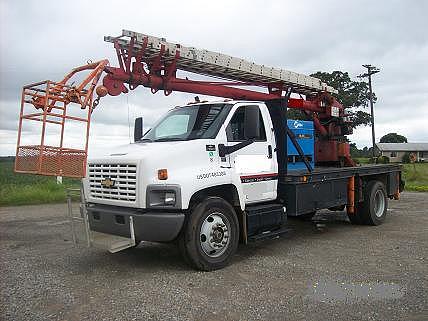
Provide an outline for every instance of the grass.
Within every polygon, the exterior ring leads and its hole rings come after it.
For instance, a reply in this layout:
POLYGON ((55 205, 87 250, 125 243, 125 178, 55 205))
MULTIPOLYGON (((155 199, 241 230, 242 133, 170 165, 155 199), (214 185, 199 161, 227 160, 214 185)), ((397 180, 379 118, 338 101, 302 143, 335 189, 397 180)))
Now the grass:
POLYGON ((0 206, 19 205, 54 203, 66 202, 66 194, 65 189, 70 187, 77 188, 80 186, 80 180, 74 179, 64 178, 62 185, 56 183, 56 177, 51 177, 27 174, 20 174, 12 172, 14 163, 10 161, 0 161, 0 206))
POLYGON ((369 164, 369 158, 354 158, 355 161, 359 164, 369 164))
MULTIPOLYGON (((428 163, 416 163, 414 164, 403 164, 403 174, 402 176, 405 181, 405 190, 410 191, 428 192, 428 163)), ((369 158, 355 158, 356 162, 360 164, 369 164, 369 158)))
POLYGON ((428 163, 417 163, 413 164, 403 164, 403 176, 406 183, 405 190, 412 191, 428 192, 428 163))

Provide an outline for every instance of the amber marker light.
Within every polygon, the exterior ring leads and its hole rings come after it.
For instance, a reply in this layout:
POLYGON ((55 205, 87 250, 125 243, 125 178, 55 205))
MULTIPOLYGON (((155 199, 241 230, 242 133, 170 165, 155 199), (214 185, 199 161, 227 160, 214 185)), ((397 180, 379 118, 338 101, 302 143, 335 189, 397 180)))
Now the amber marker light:
POLYGON ((168 174, 167 169, 159 169, 158 172, 158 179, 161 180, 167 180, 168 178, 168 174))

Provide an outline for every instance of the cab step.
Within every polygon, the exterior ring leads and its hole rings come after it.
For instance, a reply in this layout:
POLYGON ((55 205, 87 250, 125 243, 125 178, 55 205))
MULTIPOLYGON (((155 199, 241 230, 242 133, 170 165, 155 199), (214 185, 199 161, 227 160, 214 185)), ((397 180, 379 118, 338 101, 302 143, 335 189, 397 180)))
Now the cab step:
POLYGON ((133 247, 137 244, 132 238, 128 238, 99 232, 91 231, 91 244, 95 247, 101 249, 107 250, 111 253, 115 253, 128 248, 133 247))

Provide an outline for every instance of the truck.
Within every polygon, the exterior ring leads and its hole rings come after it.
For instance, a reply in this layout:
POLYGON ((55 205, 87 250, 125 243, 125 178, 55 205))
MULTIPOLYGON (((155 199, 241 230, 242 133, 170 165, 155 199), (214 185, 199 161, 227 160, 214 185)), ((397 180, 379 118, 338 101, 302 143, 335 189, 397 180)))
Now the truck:
POLYGON ((100 246, 114 252, 135 246, 142 242, 176 242, 183 257, 192 267, 206 272, 222 268, 230 263, 240 243, 276 238, 289 232, 287 221, 290 217, 312 218, 318 210, 346 211, 351 223, 361 225, 380 225, 386 218, 389 199, 398 199, 404 185, 399 164, 377 164, 357 166, 351 158, 346 135, 352 133, 352 120, 346 109, 333 97, 338 91, 315 78, 280 69, 268 67, 227 55, 168 42, 164 39, 124 30, 120 37, 105 37, 105 41, 114 43, 120 67, 111 67, 106 59, 76 68, 60 82, 45 81, 23 87, 15 170, 19 172, 82 178, 82 198, 80 215, 71 218, 74 237, 77 219, 83 227, 87 246, 100 246), (135 119, 134 142, 113 150, 107 150, 103 157, 87 160, 88 142, 91 116, 102 97, 125 94, 139 86, 148 87, 154 93, 160 90, 166 95, 179 91, 221 97, 213 101, 202 101, 196 96, 195 101, 171 109, 143 134, 142 118, 135 119), (65 146, 64 128, 67 121, 82 122, 84 148, 78 149, 65 146), (39 145, 22 144, 24 122, 37 121, 43 125, 39 145), (60 127, 58 146, 46 145, 46 127, 53 124, 60 127), (287 112, 291 107, 303 110, 308 120, 288 119, 287 112), (177 71, 217 78, 222 80, 189 80, 188 76, 178 78, 177 71), (70 83, 74 76, 84 71, 89 74, 79 84, 70 83), (72 116, 68 112, 78 106, 85 117, 72 116), (104 72, 102 85, 96 85, 104 72), (29 106, 32 113, 25 113, 29 106))

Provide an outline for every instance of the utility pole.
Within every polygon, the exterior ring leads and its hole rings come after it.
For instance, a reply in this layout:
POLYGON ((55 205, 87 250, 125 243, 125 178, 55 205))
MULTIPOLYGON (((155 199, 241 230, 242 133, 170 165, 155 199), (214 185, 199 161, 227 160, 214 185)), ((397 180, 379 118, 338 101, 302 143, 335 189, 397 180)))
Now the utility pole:
POLYGON ((381 71, 376 67, 369 64, 364 64, 366 65, 361 65, 365 68, 367 68, 367 73, 362 74, 357 77, 362 78, 368 78, 369 86, 369 92, 370 96, 369 98, 370 102, 371 116, 372 138, 372 154, 373 160, 375 157, 375 136, 374 119, 373 100, 372 85, 371 76, 381 71))

